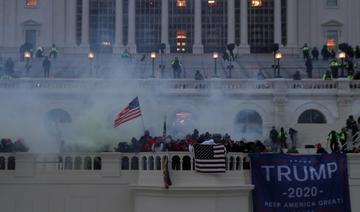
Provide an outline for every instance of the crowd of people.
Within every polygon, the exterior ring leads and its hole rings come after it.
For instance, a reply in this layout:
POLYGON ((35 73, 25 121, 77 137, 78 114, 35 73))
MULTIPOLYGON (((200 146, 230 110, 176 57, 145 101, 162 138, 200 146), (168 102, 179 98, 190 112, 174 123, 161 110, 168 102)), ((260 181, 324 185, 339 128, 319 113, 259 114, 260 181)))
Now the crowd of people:
MULTIPOLYGON (((319 61, 319 55, 321 54, 323 61, 329 61, 328 69, 323 75, 323 80, 329 80, 336 79, 340 77, 342 78, 346 78, 350 80, 360 80, 360 71, 355 72, 356 64, 353 59, 360 59, 360 47, 356 45, 355 49, 350 45, 346 43, 342 43, 338 45, 339 52, 343 52, 343 58, 337 58, 336 52, 334 47, 329 47, 325 44, 322 48, 320 53, 316 46, 311 49, 306 42, 302 48, 302 53, 305 63, 306 71, 308 78, 312 78, 313 72, 313 61, 319 61)), ((293 75, 293 80, 300 80, 301 78, 298 72, 293 75)))
POLYGON ((14 142, 9 138, 4 138, 0 140, 0 152, 4 153, 21 152, 28 152, 29 150, 29 148, 25 145, 23 140, 21 139, 19 139, 14 142))
POLYGON ((9 79, 21 77, 25 76, 29 76, 30 69, 32 68, 33 60, 41 60, 42 64, 43 71, 45 79, 50 77, 51 63, 51 58, 56 59, 59 52, 59 50, 54 43, 50 48, 47 49, 41 46, 34 49, 33 45, 29 43, 25 43, 19 47, 19 62, 24 63, 25 71, 21 76, 15 73, 15 62, 12 57, 7 58, 5 62, 4 61, 2 66, 0 60, 0 79, 9 79))
POLYGON ((360 152, 360 146, 359 148, 360 138, 359 134, 360 124, 360 117, 356 120, 355 120, 353 115, 350 115, 346 121, 346 126, 341 129, 340 132, 335 132, 337 131, 333 130, 328 134, 328 141, 330 148, 332 152, 360 152))
POLYGON ((196 144, 223 144, 228 152, 241 152, 248 153, 263 152, 270 151, 266 147, 262 142, 258 140, 253 142, 247 142, 244 140, 239 141, 235 141, 227 134, 211 134, 208 132, 200 134, 198 130, 194 129, 193 133, 188 135, 181 139, 175 139, 168 135, 166 136, 160 136, 154 137, 150 135, 149 131, 145 131, 144 135, 140 139, 132 138, 130 144, 126 142, 120 142, 115 150, 115 151, 120 152, 152 152, 175 151, 182 151, 193 152, 193 146, 196 144))

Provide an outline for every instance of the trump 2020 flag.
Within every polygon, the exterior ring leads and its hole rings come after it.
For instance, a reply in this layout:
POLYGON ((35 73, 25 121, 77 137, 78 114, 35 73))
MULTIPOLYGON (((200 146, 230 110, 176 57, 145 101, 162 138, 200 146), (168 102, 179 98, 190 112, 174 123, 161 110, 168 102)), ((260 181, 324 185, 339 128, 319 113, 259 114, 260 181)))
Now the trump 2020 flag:
POLYGON ((114 128, 115 128, 126 122, 141 116, 140 104, 139 103, 138 97, 136 97, 136 98, 132 100, 126 108, 125 108, 119 113, 114 121, 114 128))
POLYGON ((252 181, 255 187, 253 194, 254 212, 347 212, 351 212, 349 190, 347 164, 346 154, 331 154, 309 155, 264 154, 250 154, 251 159, 252 181))
POLYGON ((194 146, 195 160, 195 167, 197 172, 204 173, 224 173, 226 169, 225 162, 225 149, 224 145, 205 145, 199 144, 194 146))

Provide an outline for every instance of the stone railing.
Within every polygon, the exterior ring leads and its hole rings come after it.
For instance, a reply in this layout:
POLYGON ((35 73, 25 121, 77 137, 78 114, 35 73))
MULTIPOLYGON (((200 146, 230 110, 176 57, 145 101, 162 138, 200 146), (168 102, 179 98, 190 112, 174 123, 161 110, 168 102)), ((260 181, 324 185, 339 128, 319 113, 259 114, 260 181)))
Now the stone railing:
POLYGON ((0 156, 0 171, 15 170, 15 154, 11 153, 1 153, 0 156))
POLYGON ((233 91, 256 90, 263 92, 268 91, 270 92, 274 89, 286 89, 291 90, 295 89, 312 90, 327 90, 348 89, 352 90, 356 89, 360 89, 360 81, 351 81, 344 79, 326 81, 317 79, 303 80, 297 81, 286 79, 271 79, 265 80, 243 79, 211 79, 199 81, 193 80, 186 80, 160 79, 114 80, 92 79, 54 79, 50 80, 46 79, 18 79, 14 80, 0 80, 0 88, 5 89, 33 90, 48 91, 60 91, 68 89, 73 90, 81 90, 86 91, 90 89, 93 91, 100 90, 116 90, 123 87, 147 90, 152 89, 157 89, 163 93, 174 91, 182 92, 188 90, 190 91, 215 90, 233 91))
MULTIPOLYGON (((150 153, 128 154, 121 154, 121 170, 139 170, 143 171, 150 170, 150 171, 157 170, 163 170, 163 162, 165 157, 167 157, 170 165, 169 169, 176 171, 195 171, 194 162, 195 164, 193 153, 187 152, 166 152, 162 153, 150 153)), ((226 156, 226 166, 228 171, 239 171, 250 168, 249 161, 247 154, 239 153, 228 153, 226 156)))
MULTIPOLYGON (((19 155, 13 154, 0 154, 0 171, 10 170, 14 170, 17 163, 21 163, 23 167, 34 168, 39 171, 55 171, 60 172, 64 171, 68 172, 73 171, 97 171, 102 170, 104 166, 109 168, 109 164, 113 167, 115 167, 121 171, 163 171, 164 158, 168 157, 169 166, 170 170, 177 171, 194 171, 195 167, 194 154, 189 152, 163 152, 155 153, 151 152, 133 153, 114 153, 84 154, 76 153, 41 155, 37 155, 29 153, 23 153, 19 155), (15 159, 20 161, 15 163, 15 159)), ((246 153, 228 153, 226 156, 226 167, 228 171, 240 171, 250 169, 249 159, 246 153)))
MULTIPOLYGON (((39 155, 28 153, 0 153, 0 176, 6 173, 13 173, 17 176, 31 176, 37 173, 50 173, 57 174, 61 173, 74 174, 82 173, 87 174, 93 172, 94 174, 98 173, 107 176, 120 176, 119 172, 162 172, 163 166, 164 158, 168 157, 169 168, 173 173, 190 172, 195 172, 194 163, 194 154, 190 152, 151 152, 131 153, 105 152, 104 153, 88 154, 79 153, 55 154, 46 155, 44 154, 39 155)), ((226 154, 226 165, 227 173, 233 173, 250 169, 250 159, 246 153, 239 153, 231 152, 226 154)), ((360 158, 360 154, 348 154, 350 169, 351 173, 356 172, 359 177, 358 169, 352 165, 359 165, 360 158)))

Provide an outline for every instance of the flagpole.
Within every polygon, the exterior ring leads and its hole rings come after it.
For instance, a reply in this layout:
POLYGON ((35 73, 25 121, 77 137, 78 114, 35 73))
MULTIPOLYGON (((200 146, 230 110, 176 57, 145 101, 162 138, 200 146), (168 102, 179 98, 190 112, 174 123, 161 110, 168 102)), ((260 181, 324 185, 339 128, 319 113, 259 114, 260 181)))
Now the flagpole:
POLYGON ((143 120, 143 115, 141 115, 142 124, 143 128, 143 132, 145 132, 146 128, 145 130, 144 118, 143 120))
MULTIPOLYGON (((143 132, 144 133, 146 129, 145 128, 144 120, 143 116, 143 112, 141 112, 141 117, 142 122, 143 132)), ((139 102, 139 107, 140 111, 141 111, 140 100, 138 100, 139 102)), ((138 97, 137 96, 137 98, 138 98, 138 97)))

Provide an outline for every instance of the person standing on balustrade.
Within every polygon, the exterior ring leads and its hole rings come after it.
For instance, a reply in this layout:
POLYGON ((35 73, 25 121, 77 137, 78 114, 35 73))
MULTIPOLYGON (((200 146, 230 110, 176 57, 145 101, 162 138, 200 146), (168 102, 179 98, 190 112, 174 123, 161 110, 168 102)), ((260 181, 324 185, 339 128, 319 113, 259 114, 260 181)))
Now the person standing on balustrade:
POLYGON ((44 76, 45 78, 49 78, 50 76, 50 71, 51 63, 48 57, 44 57, 46 58, 44 59, 42 65, 44 72, 44 76))

